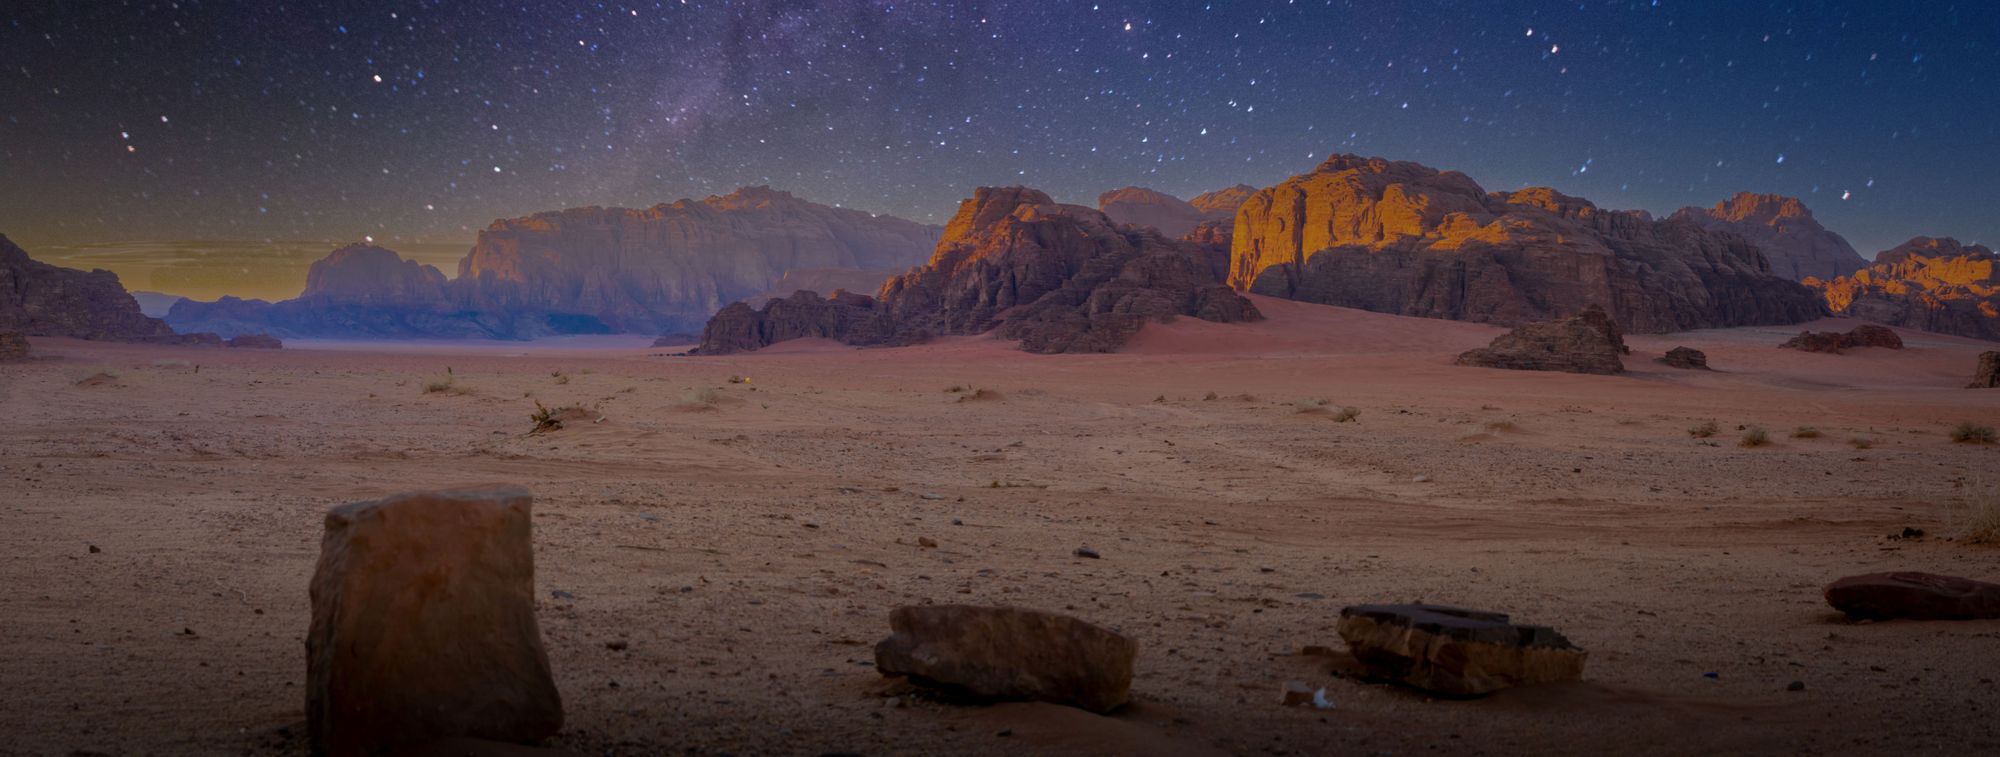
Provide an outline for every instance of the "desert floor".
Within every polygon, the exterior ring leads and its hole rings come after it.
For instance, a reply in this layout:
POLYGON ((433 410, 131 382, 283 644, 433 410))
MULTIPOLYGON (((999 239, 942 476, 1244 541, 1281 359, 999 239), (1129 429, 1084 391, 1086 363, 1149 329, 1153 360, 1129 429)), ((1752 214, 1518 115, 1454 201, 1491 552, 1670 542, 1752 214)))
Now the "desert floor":
POLYGON ((696 359, 623 343, 538 345, 297 345, 280 353, 34 340, 41 359, 0 370, 0 754, 301 753, 307 588, 327 508, 405 490, 501 481, 533 490, 539 614, 569 721, 555 745, 585 754, 1456 753, 1993 753, 2000 748, 2000 621, 1850 623, 1824 605, 1820 589, 1839 575, 1910 568, 2000 581, 2000 548, 1955 540, 1957 512, 2000 487, 2000 447, 1954 444, 1946 432, 1963 420, 2000 425, 2000 391, 1965 390, 1980 342, 1903 331, 1910 349, 1813 356, 1773 348, 1798 326, 1633 337, 1627 376, 1593 377, 1453 367, 1450 358, 1501 330, 1260 299, 1267 323, 1150 326, 1124 354, 1035 357, 982 337, 884 351, 795 342, 755 355, 696 359), (1064 612, 1126 632, 1141 643, 1134 705, 1110 718, 1048 705, 975 706, 938 700, 884 681, 869 665, 893 606, 920 602, 1012 604, 1064 612), (1343 648, 1333 628, 1343 604, 1420 600, 1494 610, 1556 627, 1591 653, 1585 682, 1448 702, 1361 680, 1347 658, 1301 654, 1308 644, 1343 648), (535 400, 601 415, 549 434, 527 435, 535 400), (1671 370, 1650 359, 1681 343, 1708 351, 1714 373, 1671 370), (1287 680, 1326 688, 1333 710, 1279 706, 1287 680), (1300 407, 1313 398, 1360 410, 1354 423, 1300 407), (1769 429, 1771 446, 1738 447, 1743 424, 1769 429), (1687 429, 1711 419, 1723 430, 1703 441, 1687 429), (453 390, 426 393, 450 368, 453 390))

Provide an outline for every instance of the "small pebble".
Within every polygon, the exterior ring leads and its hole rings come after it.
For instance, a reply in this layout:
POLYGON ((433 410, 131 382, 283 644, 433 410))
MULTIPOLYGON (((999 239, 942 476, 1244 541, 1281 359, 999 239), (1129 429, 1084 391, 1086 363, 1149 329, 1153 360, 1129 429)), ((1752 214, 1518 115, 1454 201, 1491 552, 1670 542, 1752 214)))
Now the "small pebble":
POLYGON ((1076 549, 1073 554, 1078 557, 1092 559, 1101 559, 1101 555, 1096 549, 1085 546, 1076 549))

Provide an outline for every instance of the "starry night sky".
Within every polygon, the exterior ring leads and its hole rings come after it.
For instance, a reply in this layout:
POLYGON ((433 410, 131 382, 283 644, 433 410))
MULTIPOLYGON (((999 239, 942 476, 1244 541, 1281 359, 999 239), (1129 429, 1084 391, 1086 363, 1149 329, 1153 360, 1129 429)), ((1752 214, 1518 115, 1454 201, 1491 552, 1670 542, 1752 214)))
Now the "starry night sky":
POLYGON ((1087 205, 1103 190, 1136 183, 1185 197, 1238 182, 1268 185, 1339 151, 1406 159, 1467 172, 1491 190, 1543 184, 1611 206, 1666 212, 1748 190, 1798 195, 1866 255, 1920 233, 1994 243, 2000 228, 2000 3, 1855 1, 1289 2, 889 2, 885 0, 775 0, 632 2, 27 2, 0 5, 0 228, 28 246, 139 240, 355 240, 459 250, 491 219, 577 205, 647 205, 767 183, 817 201, 941 223, 974 185, 1023 183, 1087 205))

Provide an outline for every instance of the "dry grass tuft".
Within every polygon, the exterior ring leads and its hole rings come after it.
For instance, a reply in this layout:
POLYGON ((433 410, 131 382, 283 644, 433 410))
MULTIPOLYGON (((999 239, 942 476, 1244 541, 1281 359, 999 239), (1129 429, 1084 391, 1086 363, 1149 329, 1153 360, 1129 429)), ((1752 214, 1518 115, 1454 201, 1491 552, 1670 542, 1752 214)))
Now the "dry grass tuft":
POLYGON ((1709 438, 1714 436, 1720 431, 1720 427, 1716 422, 1711 420, 1692 427, 1688 429, 1689 435, 1695 438, 1709 438))
POLYGON ((957 402, 963 403, 967 402, 1004 401, 1004 396, 998 391, 984 388, 971 389, 958 398, 957 402))
POLYGON ((1771 443, 1768 434, 1763 428, 1754 426, 1748 426, 1739 442, 1739 446, 1747 448, 1763 447, 1771 443))
POLYGON ((1971 444, 1992 444, 2000 439, 1993 427, 1978 424, 1968 421, 1960 424, 1951 431, 1950 436, 1953 442, 1971 444))
POLYGON ((1856 449, 1866 450, 1872 448, 1875 443, 1874 439, 1856 436, 1849 439, 1848 444, 1856 449))
POLYGON ((1790 435, 1793 439, 1814 439, 1821 438, 1822 434, 1818 429, 1808 426, 1797 427, 1790 435))

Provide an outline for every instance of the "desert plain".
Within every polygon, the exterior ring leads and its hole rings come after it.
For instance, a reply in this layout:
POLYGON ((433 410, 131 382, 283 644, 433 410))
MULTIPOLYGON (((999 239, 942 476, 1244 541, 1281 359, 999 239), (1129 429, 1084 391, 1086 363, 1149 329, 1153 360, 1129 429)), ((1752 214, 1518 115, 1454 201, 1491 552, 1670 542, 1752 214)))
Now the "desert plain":
POLYGON ((537 612, 568 720, 551 747, 580 754, 1385 754, 1992 753, 2000 748, 2000 621, 1853 623, 1826 606, 1820 590, 1840 575, 1907 569, 2000 580, 2000 548, 1960 538, 1966 512, 2000 494, 2000 446, 1953 443, 1953 425, 2000 422, 2000 392, 1963 389, 1984 342, 1898 329, 1908 348, 1823 355, 1774 348, 1800 329, 1847 330, 1854 321, 1628 336, 1627 374, 1609 377, 1467 368, 1450 361, 1502 329, 1258 298, 1265 322, 1152 324, 1116 355, 1029 355, 988 336, 877 350, 806 339, 735 357, 687 357, 637 341, 415 344, 290 342, 281 352, 34 339, 37 360, 0 367, 0 639, 0 753, 32 755, 303 753, 307 590, 328 508, 401 491, 486 483, 520 484, 533 492, 537 612), (1132 635, 1140 646, 1133 704, 1108 718, 1054 705, 955 702, 879 676, 870 655, 894 606, 925 603, 1018 605, 1070 614, 1132 635), (1333 630, 1345 604, 1421 601, 1507 612, 1520 622, 1552 625, 1590 653, 1583 681, 1454 702, 1363 679, 1333 630), (1651 359, 1680 344, 1706 350, 1714 372, 1671 369, 1651 359), (582 408, 558 429, 531 434, 536 404, 582 408), (1323 690, 1331 708, 1277 703, 1290 681, 1323 690), (1752 427, 1767 431, 1769 445, 1740 446, 1752 427))

